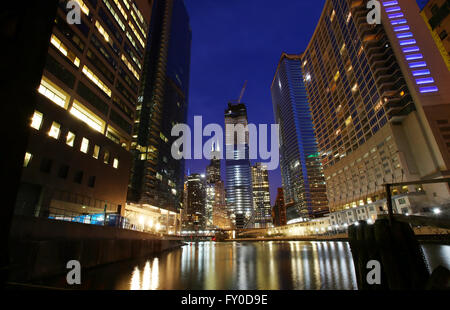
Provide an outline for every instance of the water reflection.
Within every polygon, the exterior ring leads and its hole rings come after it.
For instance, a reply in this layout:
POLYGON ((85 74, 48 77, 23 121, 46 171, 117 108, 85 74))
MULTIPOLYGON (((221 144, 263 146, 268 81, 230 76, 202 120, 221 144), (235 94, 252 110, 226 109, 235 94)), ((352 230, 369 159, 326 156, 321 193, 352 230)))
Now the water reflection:
MULTIPOLYGON (((165 253, 148 260, 118 264, 92 270, 83 275, 83 289, 154 290, 161 289, 192 290, 240 290, 244 289, 255 290, 352 290, 357 288, 353 262, 349 244, 344 242, 283 242, 230 243, 190 243, 177 250, 165 253)), ((440 264, 450 269, 450 246, 432 245, 423 245, 424 252, 432 270, 440 264)))
POLYGON ((152 267, 149 260, 147 261, 141 276, 141 272, 138 267, 135 267, 132 274, 130 284, 130 290, 157 290, 159 283, 159 258, 154 258, 152 267))

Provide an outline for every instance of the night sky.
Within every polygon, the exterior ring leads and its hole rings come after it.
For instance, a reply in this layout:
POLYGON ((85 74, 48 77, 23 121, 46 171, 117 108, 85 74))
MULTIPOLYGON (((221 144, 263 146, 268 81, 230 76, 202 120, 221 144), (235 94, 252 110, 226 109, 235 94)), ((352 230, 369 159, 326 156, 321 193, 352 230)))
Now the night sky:
MULTIPOLYGON (((274 119, 270 89, 278 62, 283 51, 290 53, 301 53, 307 46, 322 12, 326 0, 184 0, 189 13, 193 37, 192 48, 189 112, 188 121, 192 129, 194 115, 202 115, 204 124, 217 123, 224 127, 224 112, 229 101, 237 99, 246 79, 249 85, 242 101, 247 105, 249 122, 256 124, 274 124, 274 119)), ((188 160, 186 164, 186 171, 193 173, 204 173, 209 160, 188 160)), ((281 186, 280 169, 269 173, 270 181, 272 205, 276 197, 277 188, 281 186)), ((225 172, 221 178, 225 179, 225 172)), ((224 169, 225 162, 221 165, 224 169)))

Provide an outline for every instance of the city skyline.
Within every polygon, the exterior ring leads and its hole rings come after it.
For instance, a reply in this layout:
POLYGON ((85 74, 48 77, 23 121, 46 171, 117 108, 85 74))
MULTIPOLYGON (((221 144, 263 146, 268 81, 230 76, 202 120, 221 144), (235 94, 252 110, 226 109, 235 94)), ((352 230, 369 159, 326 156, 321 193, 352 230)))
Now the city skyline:
MULTIPOLYGON (((287 1, 280 6, 274 1, 265 1, 263 6, 258 0, 242 1, 230 1, 223 3, 217 1, 187 0, 186 6, 191 18, 191 26, 193 33, 191 82, 190 91, 190 107, 188 113, 188 124, 193 127, 194 115, 201 115, 210 123, 224 124, 222 112, 230 101, 238 99, 244 81, 248 80, 248 84, 243 100, 247 107, 249 123, 260 124, 275 124, 270 91, 270 87, 277 64, 282 52, 299 53, 306 47, 312 35, 323 8, 324 1, 287 1), (252 10, 258 6, 257 14, 252 10)), ((271 204, 275 202, 278 187, 282 187, 280 169, 273 171, 269 171, 271 204)), ((202 173, 209 162, 208 160, 187 160, 186 171, 202 173)), ((221 174, 225 175, 225 165, 223 161, 221 174)), ((253 164, 262 160, 253 160, 253 164)))

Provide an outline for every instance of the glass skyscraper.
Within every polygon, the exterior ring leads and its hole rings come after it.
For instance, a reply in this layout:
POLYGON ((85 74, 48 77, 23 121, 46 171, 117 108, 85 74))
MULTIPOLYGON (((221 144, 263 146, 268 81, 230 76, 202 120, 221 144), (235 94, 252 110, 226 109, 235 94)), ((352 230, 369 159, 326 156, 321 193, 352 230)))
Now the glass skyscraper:
POLYGON ((137 108, 137 115, 134 128, 132 148, 134 152, 134 162, 128 200, 134 204, 150 205, 176 212, 182 205, 181 197, 183 192, 184 172, 184 160, 175 160, 171 154, 171 147, 174 140, 171 136, 171 131, 174 125, 181 123, 186 123, 188 102, 191 44, 192 35, 189 23, 189 17, 182 0, 155 0, 153 4, 149 35, 149 42, 147 50, 141 91, 137 108))
POLYGON ((283 52, 271 88, 275 120, 280 126, 280 160, 285 201, 288 206, 287 213, 287 220, 291 221, 302 218, 312 218, 319 217, 328 212, 325 182, 312 121, 301 66, 301 55, 289 55, 283 52))
MULTIPOLYGON (((249 136, 248 131, 245 134, 245 139, 241 142, 237 133, 226 132, 226 152, 232 151, 232 159, 227 156, 226 165, 226 173, 227 205, 231 215, 231 219, 236 228, 245 228, 252 221, 254 214, 251 165, 249 158, 249 136)), ((246 105, 242 104, 230 104, 225 112, 225 125, 240 125, 247 126, 248 124, 246 105)))

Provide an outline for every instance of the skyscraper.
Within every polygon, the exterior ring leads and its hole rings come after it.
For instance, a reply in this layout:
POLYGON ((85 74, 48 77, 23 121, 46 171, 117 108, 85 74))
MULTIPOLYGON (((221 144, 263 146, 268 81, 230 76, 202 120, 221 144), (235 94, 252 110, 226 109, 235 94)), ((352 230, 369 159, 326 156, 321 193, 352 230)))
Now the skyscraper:
POLYGON ((76 0, 81 8, 81 23, 72 25, 67 22, 67 1, 60 1, 51 37, 45 68, 38 91, 37 106, 31 121, 30 141, 25 157, 21 188, 18 196, 16 212, 28 215, 48 215, 93 213, 106 211, 123 213, 132 158, 129 151, 132 139, 132 131, 138 96, 139 81, 142 77, 149 19, 150 2, 141 1, 142 6, 138 7, 133 0, 122 2, 108 0, 98 1, 76 0))
MULTIPOLYGON (((253 215, 253 198, 252 187, 251 166, 249 158, 249 134, 247 130, 241 139, 238 132, 227 131, 226 136, 226 153, 232 153, 232 157, 226 159, 226 178, 227 204, 233 225, 237 228, 244 228, 249 222, 253 215)), ((229 103, 228 107, 225 111, 225 125, 232 126, 239 125, 246 126, 248 125, 246 105, 242 104, 235 104, 229 103)))
POLYGON ((221 190, 219 182, 221 182, 221 155, 219 145, 217 144, 213 144, 211 152, 211 164, 207 167, 206 176, 206 203, 205 212, 206 222, 208 227, 213 227, 214 217, 214 207, 216 204, 216 195, 223 195, 219 191, 221 190))
MULTIPOLYGON (((371 204, 383 207, 386 203, 383 184, 436 178, 449 175, 450 161, 450 105, 449 72, 421 16, 416 2, 407 0, 382 1, 381 24, 369 25, 366 19, 368 11, 364 2, 341 0, 327 0, 314 34, 302 58, 302 67, 316 134, 326 179, 328 199, 332 210, 343 210, 362 205, 371 204)), ((450 201, 448 184, 442 184, 394 188, 394 199, 402 199, 412 206, 423 207, 450 201)))
POLYGON ((190 64, 191 34, 188 14, 182 0, 155 0, 152 9, 152 15, 149 34, 150 41, 147 49, 141 90, 137 107, 137 116, 134 129, 132 147, 134 154, 134 162, 128 198, 130 202, 140 205, 149 205, 176 212, 180 209, 184 178, 184 160, 178 161, 171 156, 171 146, 174 141, 170 134, 173 126, 179 123, 186 123, 188 102, 190 64))
POLYGON ((280 163, 282 175, 285 202, 290 205, 287 211, 288 221, 304 218, 312 218, 319 217, 328 212, 325 181, 318 151, 317 144, 304 82, 304 77, 301 70, 301 55, 290 55, 283 52, 271 88, 275 120, 280 126, 280 163))
POLYGON ((183 212, 183 221, 182 225, 184 230, 190 231, 194 231, 201 230, 205 229, 207 225, 207 219, 205 215, 206 197, 206 184, 204 176, 203 177, 199 174, 193 174, 187 177, 185 188, 185 202, 183 212))
POLYGON ((267 167, 260 163, 256 163, 252 168, 253 201, 254 203, 254 215, 253 222, 255 228, 265 228, 269 227, 272 222, 271 205, 270 191, 269 182, 268 172, 267 167))

